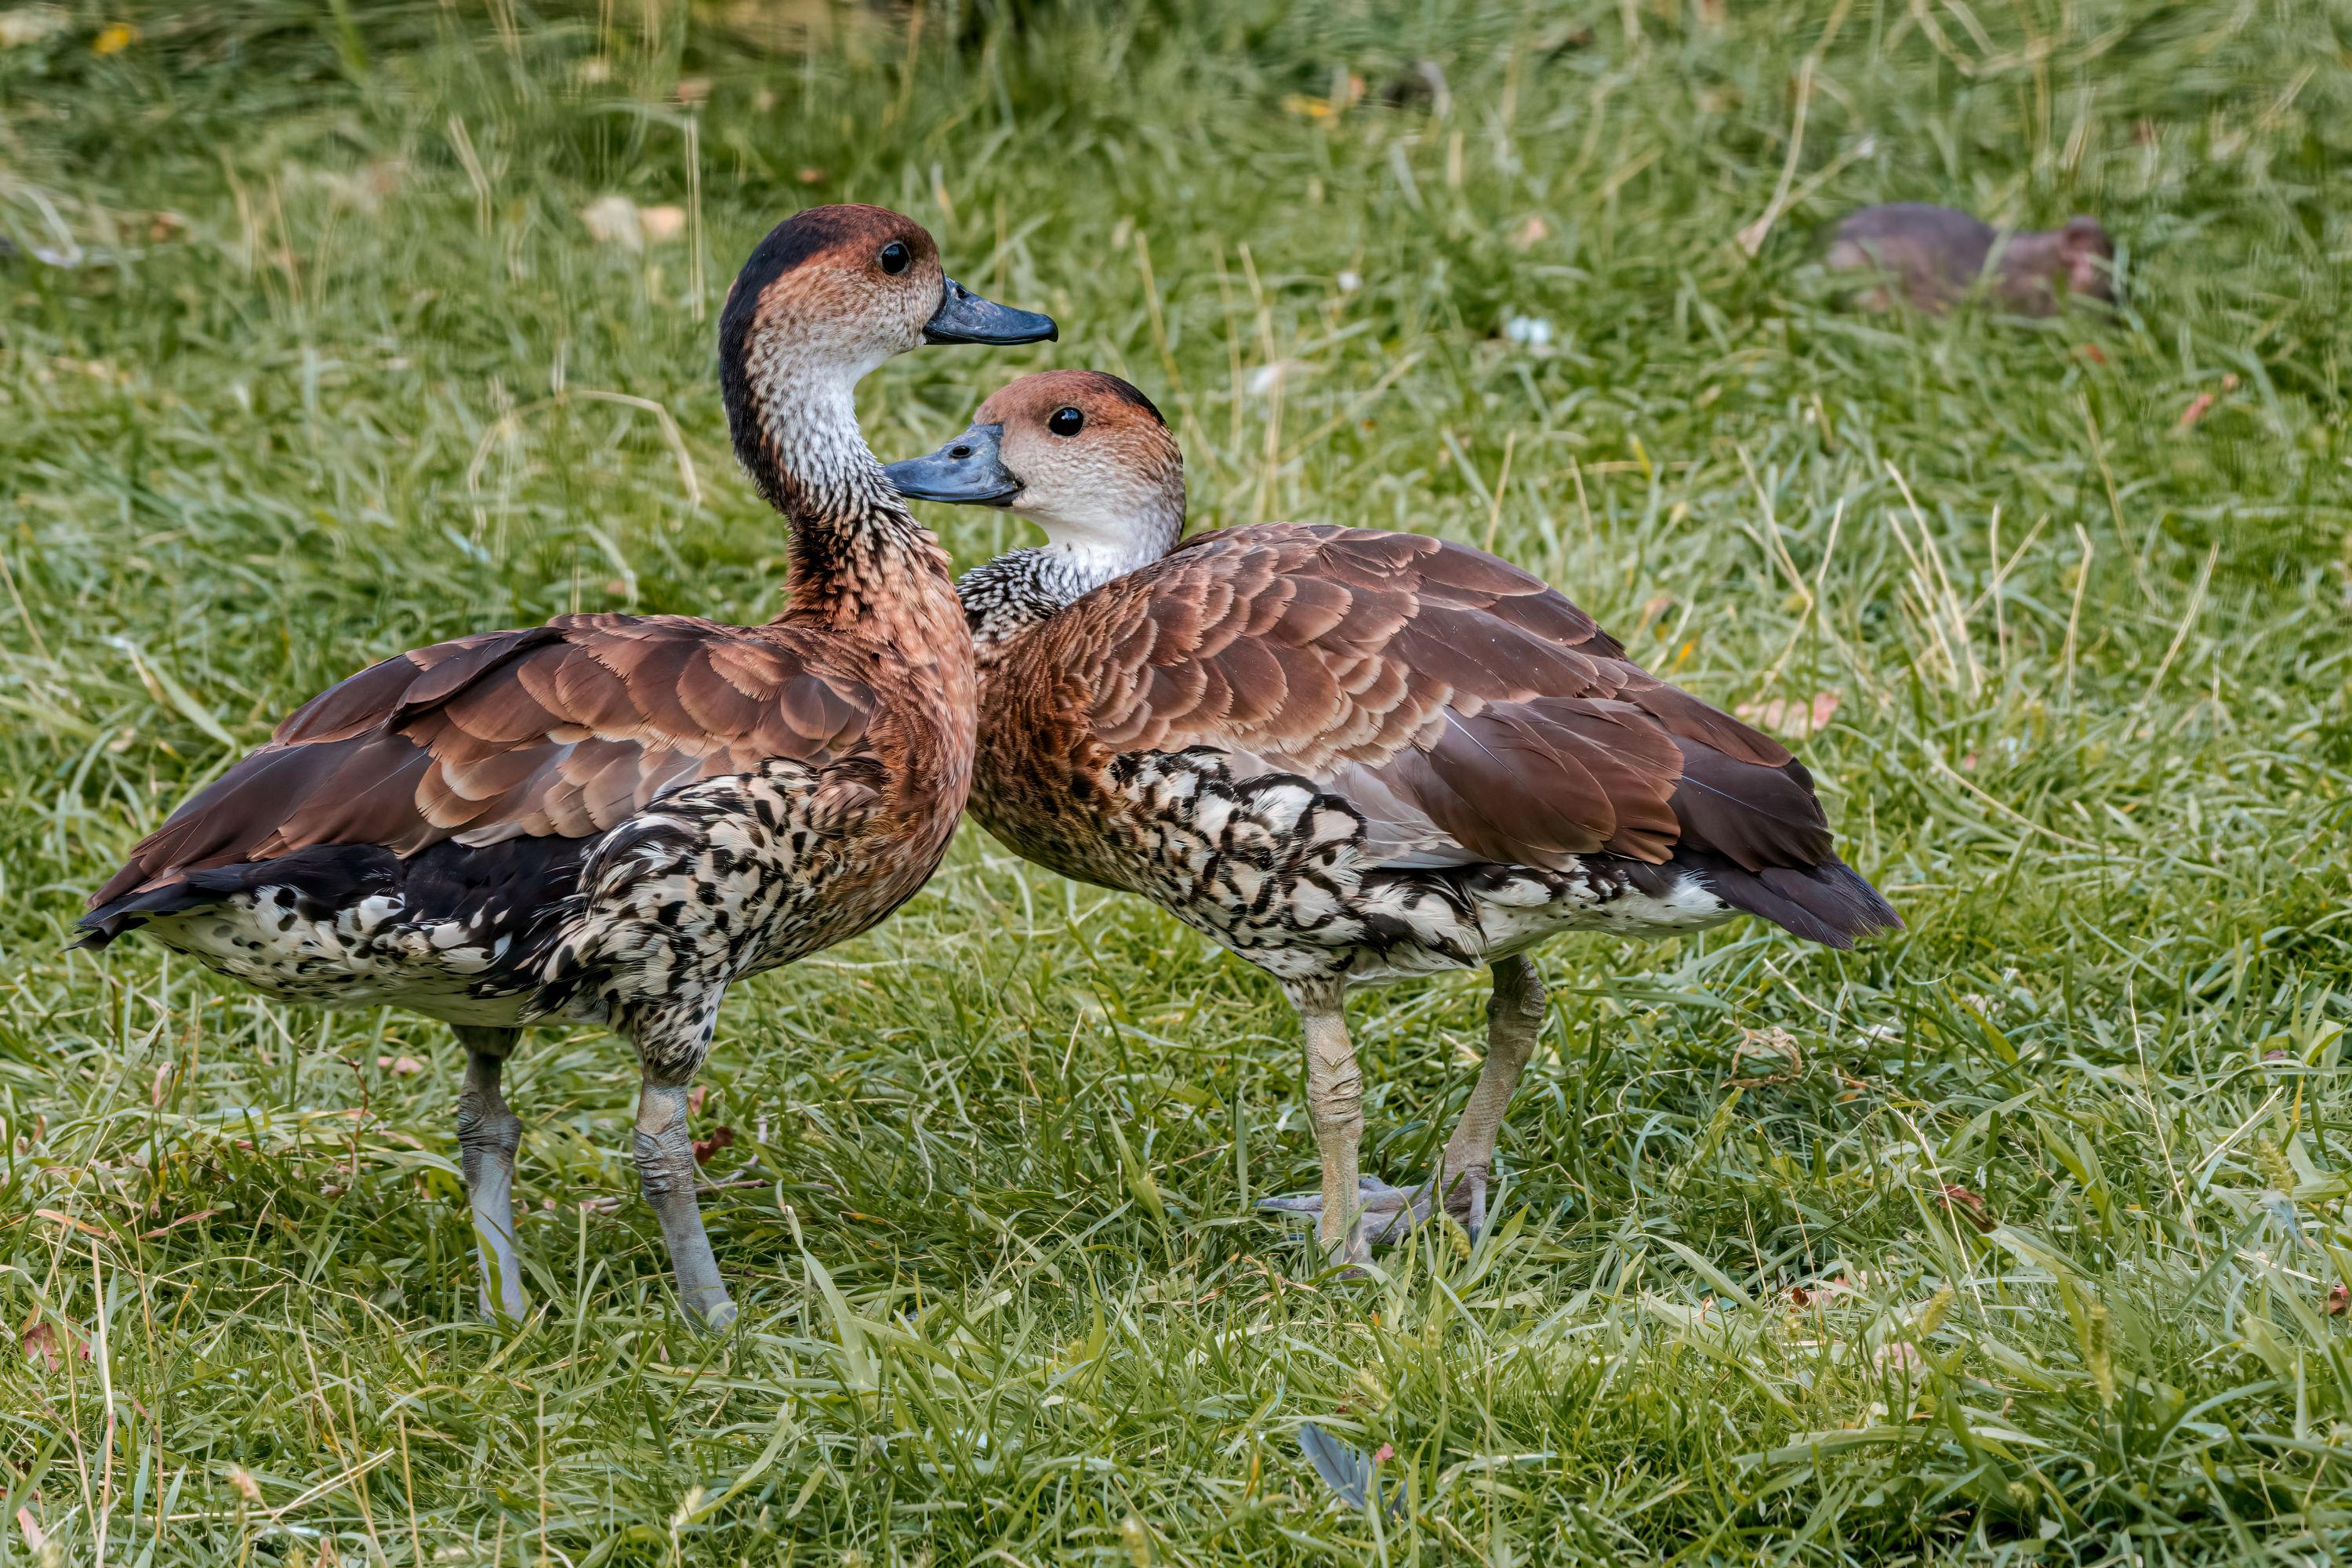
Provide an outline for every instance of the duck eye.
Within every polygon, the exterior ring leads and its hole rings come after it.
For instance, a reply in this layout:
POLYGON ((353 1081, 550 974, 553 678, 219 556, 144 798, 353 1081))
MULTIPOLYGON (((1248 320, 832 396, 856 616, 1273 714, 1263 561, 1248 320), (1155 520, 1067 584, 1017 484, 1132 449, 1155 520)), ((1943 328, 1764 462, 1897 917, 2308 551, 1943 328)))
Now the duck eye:
POLYGON ((1048 422, 1049 429, 1057 436, 1066 437, 1076 436, 1084 426, 1084 416, 1081 411, 1074 406, 1064 406, 1054 413, 1048 422))
POLYGON ((911 262, 911 252, 904 242, 894 240, 886 245, 879 253, 879 263, 885 273, 894 276, 904 272, 911 262))

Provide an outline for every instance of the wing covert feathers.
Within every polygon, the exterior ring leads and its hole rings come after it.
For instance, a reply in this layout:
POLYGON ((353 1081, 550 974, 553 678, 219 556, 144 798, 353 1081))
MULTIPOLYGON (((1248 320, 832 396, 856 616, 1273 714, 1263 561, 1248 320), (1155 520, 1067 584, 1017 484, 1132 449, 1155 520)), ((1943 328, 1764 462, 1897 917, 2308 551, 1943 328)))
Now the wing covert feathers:
POLYGON ((1767 900, 1792 908, 1788 877, 1758 878, 1786 871, 1836 882, 1834 901, 1874 925, 1893 913, 1835 858, 1827 821, 1803 767, 1779 742, 1641 669, 1591 618, 1540 580, 1485 552, 1419 535, 1277 523, 1202 533, 1151 566, 1102 587, 1040 626, 1000 683, 1026 689, 1003 700, 1044 719, 1039 703, 1072 710, 1092 743, 1112 753, 1215 747, 1328 785, 1339 777, 1378 780, 1376 796, 1421 819, 1397 838, 1433 828, 1473 858, 1559 868, 1572 857, 1602 852, 1655 863, 1697 856, 1767 900), (1830 867, 1869 894, 1859 901, 1830 867))
POLYGON ((736 628, 684 617, 605 615, 567 616, 542 626, 465 637, 383 660, 316 696, 280 724, 272 739, 184 804, 90 900, 92 908, 202 868, 275 857, 316 844, 377 844, 405 856, 447 838, 481 846, 520 837, 579 837, 608 830, 674 787, 780 757, 824 763, 858 751, 875 710, 874 693, 858 679, 816 666, 788 627, 736 628))

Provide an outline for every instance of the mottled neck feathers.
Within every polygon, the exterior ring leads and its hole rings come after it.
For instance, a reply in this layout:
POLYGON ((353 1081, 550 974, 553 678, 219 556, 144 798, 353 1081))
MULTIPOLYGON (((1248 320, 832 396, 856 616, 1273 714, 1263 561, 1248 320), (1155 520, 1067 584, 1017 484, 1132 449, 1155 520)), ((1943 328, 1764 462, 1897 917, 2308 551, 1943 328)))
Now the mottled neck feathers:
POLYGON ((743 375, 728 376, 730 425, 739 458, 761 495, 790 522, 789 616, 814 616, 836 626, 921 609, 925 622, 940 619, 950 589, 949 560, 931 534, 912 518, 863 438, 854 408, 854 381, 815 374, 798 374, 773 354, 743 375), (755 398, 748 383, 754 376, 761 383, 755 398))
POLYGON ((983 654, 1024 630, 1045 621, 1082 596, 1131 569, 1127 563, 1065 546, 1048 545, 1008 552, 968 572, 955 584, 973 640, 983 654))

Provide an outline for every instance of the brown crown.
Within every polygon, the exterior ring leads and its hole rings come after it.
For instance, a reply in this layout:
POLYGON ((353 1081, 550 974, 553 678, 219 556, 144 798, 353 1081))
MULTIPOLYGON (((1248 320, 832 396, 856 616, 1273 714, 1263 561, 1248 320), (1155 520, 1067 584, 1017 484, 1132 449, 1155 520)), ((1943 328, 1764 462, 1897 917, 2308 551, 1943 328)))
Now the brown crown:
POLYGON ((1167 424, 1150 400, 1129 382, 1106 373, 1080 370, 1060 370, 1034 374, 1013 381, 989 397, 975 415, 975 424, 1042 425, 1060 407, 1076 406, 1086 416, 1087 426, 1113 429, 1145 426, 1164 431, 1167 424))

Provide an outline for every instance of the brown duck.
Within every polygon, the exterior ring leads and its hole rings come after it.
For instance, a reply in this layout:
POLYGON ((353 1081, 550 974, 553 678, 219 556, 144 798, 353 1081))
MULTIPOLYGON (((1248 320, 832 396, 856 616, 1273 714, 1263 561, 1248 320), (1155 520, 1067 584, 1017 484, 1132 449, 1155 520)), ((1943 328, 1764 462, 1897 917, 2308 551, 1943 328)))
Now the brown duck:
POLYGON ((1050 320, 982 300, 943 277, 932 237, 908 218, 877 207, 834 206, 803 211, 770 232, 739 274, 719 322, 719 372, 734 447, 758 489, 790 523, 790 608, 772 624, 744 628, 677 616, 574 615, 536 627, 468 636, 384 660, 314 698, 218 781, 191 797, 92 899, 82 943, 97 948, 134 929, 275 996, 326 1006, 399 1005, 451 1023, 470 1056, 457 1127, 482 1267, 484 1310, 519 1316, 525 1303, 509 1196, 520 1125, 500 1096, 501 1068, 525 1025, 548 1017, 604 1024, 631 1041, 643 1067, 634 1154, 690 1315, 716 1331, 735 1317, 698 1214, 686 1103, 730 984, 863 932, 916 891, 935 869, 969 793, 975 667, 944 554, 908 514, 860 437, 852 394, 863 374, 922 342, 1021 342, 1055 336, 1050 320))
POLYGON ((1009 847, 1066 876, 1143 895, 1276 978, 1303 1018, 1309 1108, 1323 1166, 1320 1195, 1270 1205, 1318 1215, 1322 1246, 1349 1262, 1425 1214, 1433 1193, 1473 1228, 1482 1224, 1497 1131, 1544 1018, 1545 994, 1530 951, 1566 930, 1652 936, 1698 930, 1748 912, 1835 948, 1899 921, 1877 891, 1840 860, 1806 770, 1778 742, 1642 670, 1591 618, 1541 581, 1483 552, 1414 534, 1293 523, 1223 529, 1178 542, 1185 514, 1181 452, 1148 397, 1112 375, 1057 371, 1018 380, 983 403, 971 429, 931 456, 891 465, 888 477, 909 498, 1004 507, 1041 526, 1048 542, 988 562, 958 583, 979 651, 982 696, 972 811, 1009 847), (1484 963, 1494 972, 1488 1051, 1477 1083, 1429 1184, 1408 1190, 1360 1180, 1360 1078, 1342 1015, 1346 991, 1396 977, 1484 963))
POLYGON ((1869 309, 1887 310, 1896 292, 1920 310, 1941 314, 1979 290, 1999 309, 2031 316, 2050 317, 2067 299, 2115 303, 2115 244, 2098 220, 2080 215, 2053 231, 2002 231, 1956 209, 1921 204, 1895 204, 1861 208, 1840 221, 1823 260, 1832 271, 1874 274, 1881 286, 1864 291, 1862 300, 1869 309))

